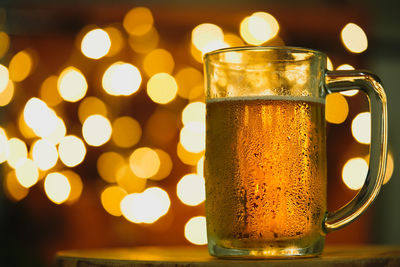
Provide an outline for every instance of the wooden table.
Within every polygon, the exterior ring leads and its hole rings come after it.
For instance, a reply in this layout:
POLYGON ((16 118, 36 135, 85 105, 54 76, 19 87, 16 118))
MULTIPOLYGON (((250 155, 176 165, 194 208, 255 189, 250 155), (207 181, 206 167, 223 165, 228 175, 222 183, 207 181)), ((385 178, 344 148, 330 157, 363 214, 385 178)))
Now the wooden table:
POLYGON ((285 259, 243 260, 233 259, 219 259, 209 256, 206 247, 142 247, 111 249, 81 250, 62 251, 57 254, 55 261, 55 266, 70 267, 78 267, 100 266, 104 267, 163 266, 209 266, 207 267, 216 266, 220 267, 225 266, 266 266, 271 267, 294 266, 352 266, 400 266, 400 246, 340 246, 335 247, 327 247, 321 256, 313 258, 285 259))

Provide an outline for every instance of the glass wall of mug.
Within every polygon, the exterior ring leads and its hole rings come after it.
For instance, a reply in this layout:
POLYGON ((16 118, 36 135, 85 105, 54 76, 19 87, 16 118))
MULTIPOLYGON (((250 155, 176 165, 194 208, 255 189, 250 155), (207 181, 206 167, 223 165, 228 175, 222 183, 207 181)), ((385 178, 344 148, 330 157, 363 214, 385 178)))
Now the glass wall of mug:
MULTIPOLYGON (((244 47, 218 50, 205 55, 206 95, 206 147, 204 173, 206 181, 206 209, 208 244, 211 255, 223 257, 259 257, 312 256, 322 253, 327 228, 335 230, 354 220, 372 201, 380 187, 381 179, 376 169, 370 184, 365 185, 360 196, 331 216, 327 216, 327 189, 325 112, 325 97, 328 92, 326 80, 326 56, 321 52, 309 49, 288 47, 244 47), (338 224, 327 224, 330 218, 339 220, 338 224)), ((365 79, 361 72, 328 74, 344 79, 344 84, 331 83, 334 91, 347 90, 346 80, 353 85, 368 87, 366 92, 370 98, 381 89, 369 80, 364 84, 365 79), (348 77, 360 74, 360 80, 348 77)), ((373 155, 376 166, 383 166, 385 154, 378 151, 373 155)), ((379 134, 386 124, 385 112, 374 112, 384 124, 376 130, 379 134)), ((383 106, 381 102, 373 97, 371 109, 383 106)), ((384 133, 375 138, 384 148, 384 133)))

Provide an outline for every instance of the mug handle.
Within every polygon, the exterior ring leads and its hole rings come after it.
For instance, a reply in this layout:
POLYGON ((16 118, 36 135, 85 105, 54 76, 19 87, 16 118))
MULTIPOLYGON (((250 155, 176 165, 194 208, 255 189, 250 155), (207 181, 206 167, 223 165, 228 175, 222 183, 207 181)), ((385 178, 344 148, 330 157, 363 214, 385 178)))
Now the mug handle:
POLYGON ((324 229, 326 233, 342 228, 352 222, 357 218, 369 207, 376 197, 383 183, 386 165, 387 149, 387 105, 386 96, 380 81, 377 76, 367 71, 361 70, 342 70, 338 71, 327 71, 325 75, 326 88, 329 93, 341 92, 354 89, 358 89, 366 93, 369 99, 371 116, 371 135, 370 150, 369 167, 366 179, 364 185, 355 197, 348 204, 333 212, 328 212, 327 217, 324 223, 324 229))

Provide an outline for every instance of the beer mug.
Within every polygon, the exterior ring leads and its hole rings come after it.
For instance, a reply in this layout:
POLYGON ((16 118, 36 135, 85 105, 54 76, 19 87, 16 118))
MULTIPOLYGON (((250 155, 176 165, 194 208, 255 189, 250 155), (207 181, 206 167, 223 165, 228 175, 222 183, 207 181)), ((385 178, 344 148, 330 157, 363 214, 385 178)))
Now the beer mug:
POLYGON ((217 50, 206 54, 204 58, 206 91, 206 145, 204 171, 206 186, 206 214, 209 254, 219 257, 262 257, 315 256, 323 251, 325 235, 350 223, 367 209, 379 192, 385 174, 387 147, 387 110, 385 93, 378 78, 369 72, 357 70, 327 71, 326 66, 327 58, 325 54, 311 49, 292 47, 240 47, 217 50), (334 212, 327 212, 327 173, 325 104, 326 94, 345 91, 358 88, 369 96, 371 115, 371 135, 369 169, 364 185, 355 197, 345 206, 334 212))

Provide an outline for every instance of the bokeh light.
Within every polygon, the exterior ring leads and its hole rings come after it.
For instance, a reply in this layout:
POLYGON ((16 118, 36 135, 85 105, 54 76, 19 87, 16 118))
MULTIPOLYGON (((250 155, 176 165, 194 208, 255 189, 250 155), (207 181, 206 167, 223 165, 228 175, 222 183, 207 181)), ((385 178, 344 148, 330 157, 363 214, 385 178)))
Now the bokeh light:
POLYGON ((143 61, 143 68, 146 74, 150 77, 156 74, 161 72, 171 74, 173 71, 175 64, 174 60, 171 54, 171 53, 164 49, 159 48, 152 51, 146 55, 143 61))
POLYGON ((57 117, 56 116, 54 129, 49 135, 45 136, 46 139, 54 144, 58 144, 61 140, 66 134, 66 127, 64 122, 61 117, 57 117))
POLYGON ((147 84, 147 93, 153 102, 160 104, 166 104, 172 101, 176 96, 178 89, 178 87, 174 77, 166 73, 157 73, 150 78, 147 84))
POLYGON ((185 204, 191 206, 196 206, 204 202, 205 198, 205 182, 203 177, 196 174, 187 174, 181 178, 177 185, 177 195, 180 200, 185 204))
POLYGON ((120 206, 122 199, 128 194, 125 190, 118 186, 107 186, 109 187, 105 188, 101 194, 101 202, 104 209, 110 214, 114 216, 120 216, 122 215, 120 206))
POLYGON ((83 37, 81 44, 81 50, 84 55, 89 58, 94 59, 99 59, 103 57, 109 52, 111 45, 111 41, 110 37, 106 31, 102 29, 94 29, 90 31, 83 37))
POLYGON ((111 57, 119 53, 122 49, 124 45, 125 39, 124 41, 124 37, 119 29, 115 27, 111 26, 103 29, 107 32, 107 33, 111 41, 111 45, 108 52, 106 56, 111 57))
POLYGON ((196 166, 201 157, 204 155, 204 151, 202 151, 198 153, 193 153, 185 149, 181 143, 179 142, 177 145, 177 154, 180 160, 184 163, 188 165, 196 166))
POLYGON ((43 139, 39 139, 32 145, 31 150, 32 159, 39 169, 44 170, 48 170, 55 166, 57 162, 58 158, 58 152, 55 146, 55 145, 48 141, 43 139))
POLYGON ((8 139, 7 135, 5 131, 1 126, 0 129, 0 163, 2 163, 6 161, 8 157, 9 153, 9 150, 8 139))
POLYGON ((192 43, 196 49, 200 51, 204 54, 210 51, 228 46, 224 41, 224 34, 221 28, 214 24, 208 23, 204 23, 195 27, 192 31, 192 43))
POLYGON ((8 140, 8 153, 7 162, 11 167, 15 169, 19 160, 27 158, 28 153, 27 151, 27 147, 25 143, 25 142, 18 138, 15 138, 15 137, 8 140))
POLYGON ((181 129, 180 136, 180 142, 185 149, 190 152, 194 153, 198 153, 202 152, 205 148, 205 124, 200 122, 189 122, 181 129))
POLYGON ((352 190, 359 190, 363 185, 365 181, 368 170, 368 163, 362 158, 353 158, 349 160, 348 160, 343 167, 342 172, 342 177, 343 181, 348 188, 352 190))
POLYGON ((185 126, 186 125, 192 122, 196 122, 205 124, 205 116, 206 110, 205 103, 201 102, 191 102, 183 109, 182 114, 182 122, 185 126))
POLYGON ((100 155, 97 160, 97 170, 100 176, 103 180, 107 182, 112 183, 116 182, 117 174, 120 169, 125 165, 125 161, 124 157, 120 154, 116 152, 110 151, 111 152, 106 152, 100 155))
POLYGON ((142 193, 135 193, 127 195, 121 202, 121 210, 124 217, 129 221, 136 223, 145 223, 149 224, 153 223, 168 212, 170 205, 170 200, 167 192, 162 189, 158 187, 152 187, 147 189, 142 193))
POLYGON ((82 128, 82 132, 84 139, 88 145, 97 147, 102 145, 109 141, 111 137, 112 132, 112 128, 111 124, 107 118, 101 115, 90 115, 84 122, 82 128))
POLYGON ((64 69, 61 73, 58 79, 58 83, 57 85, 59 94, 65 101, 72 102, 76 102, 82 99, 86 94, 88 87, 88 85, 85 77, 80 70, 71 66, 64 69))
POLYGON ((2 93, 6 88, 8 84, 10 79, 9 78, 9 72, 8 68, 1 64, 0 65, 0 93, 2 93))
POLYGON ((5 191, 7 196, 12 200, 15 201, 19 201, 26 197, 29 193, 29 189, 21 185, 16 176, 15 171, 11 171, 7 173, 7 174, 4 178, 3 183, 3 187, 5 191))
POLYGON ((17 179, 22 186, 27 188, 31 187, 36 184, 39 178, 39 172, 37 167, 34 162, 30 159, 26 158, 21 158, 23 159, 18 160, 15 170, 17 179))
POLYGON ((192 43, 190 46, 190 52, 192 56, 197 62, 202 64, 203 62, 203 57, 204 53, 196 48, 196 46, 192 43))
POLYGON ((224 36, 224 41, 228 46, 233 47, 243 46, 245 45, 242 39, 237 35, 233 33, 225 33, 224 36))
POLYGON ((173 163, 171 158, 169 154, 166 152, 160 149, 155 149, 156 154, 157 153, 160 160, 160 165, 159 169, 155 175, 151 177, 149 177, 149 179, 154 180, 161 180, 167 177, 171 172, 173 167, 173 163))
POLYGON ((14 95, 14 84, 10 79, 6 87, 3 91, 0 92, 0 107, 3 107, 9 104, 11 101, 14 95))
POLYGON ((5 32, 0 32, 0 59, 6 54, 9 48, 10 44, 10 39, 7 33, 5 32))
POLYGON ((83 124, 84 122, 89 116, 94 115, 98 115, 107 116, 108 113, 107 108, 104 102, 98 98, 96 97, 91 96, 85 98, 80 102, 78 110, 78 116, 81 123, 83 124))
POLYGON ((207 244, 207 237, 206 222, 206 218, 203 216, 197 216, 190 219, 189 219, 184 228, 184 235, 187 240, 191 243, 197 245, 203 245, 207 244))
POLYGON ((275 37, 278 33, 279 29, 279 25, 275 18, 271 14, 264 12, 255 12, 251 16, 244 18, 240 25, 240 34, 244 41, 249 44, 254 45, 260 45, 275 37))
POLYGON ((9 71, 10 79, 15 82, 20 82, 27 78, 31 72, 33 68, 33 59, 29 52, 25 50, 23 50, 14 55, 11 60, 9 64, 9 71))
POLYGON ((146 137, 153 142, 157 144, 167 144, 173 140, 176 135, 178 130, 177 125, 177 119, 175 114, 171 111, 163 108, 159 108, 154 112, 148 120, 146 124, 145 129, 146 137))
POLYGON ((385 175, 383 183, 384 184, 388 183, 392 176, 394 169, 394 161, 392 153, 389 150, 389 153, 387 155, 387 159, 385 175))
POLYGON ((340 65, 335 69, 340 70, 354 70, 355 68, 349 64, 342 64, 340 65))
POLYGON ((149 178, 155 175, 158 171, 160 167, 160 159, 157 153, 152 149, 148 147, 142 147, 137 149, 130 155, 129 160, 129 164, 132 171, 135 175, 141 178, 149 178))
POLYGON ((112 125, 112 139, 115 144, 120 147, 126 148, 131 147, 138 143, 140 139, 142 134, 142 130, 140 124, 136 120, 131 117, 127 116, 117 118, 112 125))
POLYGON ((66 202, 68 204, 72 204, 79 200, 83 190, 83 183, 81 177, 75 172, 70 170, 67 170, 60 172, 63 175, 68 179, 70 186, 70 193, 68 198, 66 202))
POLYGON ((147 33, 141 36, 135 36, 133 35, 129 36, 129 40, 128 40, 130 48, 137 53, 143 54, 148 53, 156 48, 158 45, 160 37, 157 31, 153 26, 147 33))
POLYGON ((140 72, 136 67, 131 64, 122 62, 121 61, 112 64, 105 72, 102 79, 102 84, 104 89, 108 94, 116 96, 127 96, 132 94, 136 92, 140 87, 142 80, 140 72))
POLYGON ((360 143, 363 144, 370 144, 371 134, 371 116, 370 112, 364 112, 357 115, 356 115, 352 122, 351 128, 353 137, 360 143))
POLYGON ((71 187, 67 177, 66 176, 62 174, 57 172, 53 172, 48 174, 45 179, 44 184, 45 193, 50 200, 56 204, 61 204, 67 200, 71 191, 71 187))
POLYGON ((37 137, 35 133, 26 123, 24 119, 24 115, 22 111, 18 117, 18 127, 20 132, 25 138, 29 139, 37 137))
POLYGON ((349 111, 349 107, 347 101, 344 96, 339 93, 332 93, 327 95, 326 99, 325 112, 325 117, 328 122, 336 124, 340 124, 344 122, 346 119, 348 115, 349 111))
POLYGON ((180 70, 179 70, 175 76, 176 81, 178 86, 178 92, 177 92, 180 97, 187 99, 195 98, 201 96, 203 93, 203 77, 202 73, 198 70, 192 67, 186 67, 180 70))
POLYGON ((196 170, 198 175, 203 176, 204 174, 204 158, 205 160, 204 156, 202 157, 201 157, 197 164, 196 170))
POLYGON ((41 99, 48 105, 52 107, 62 102, 62 99, 58 91, 57 87, 58 77, 54 75, 52 75, 45 79, 41 85, 39 94, 41 99))
POLYGON ((82 140, 79 138, 73 135, 70 135, 63 137, 59 144, 58 150, 60 159, 64 165, 68 166, 69 167, 73 167, 78 165, 84 160, 86 153, 86 148, 82 140))
POLYGON ((330 70, 334 70, 334 67, 332 62, 330 58, 328 56, 327 58, 327 69, 330 70))
POLYGON ((57 130, 57 124, 59 124, 58 119, 56 113, 52 109, 48 107, 46 103, 38 98, 34 97, 29 99, 25 105, 23 113, 24 115, 24 119, 27 125, 34 131, 37 136, 44 138, 48 137, 52 134, 57 130))
MULTIPOLYGON (((355 95, 360 91, 356 89, 352 90, 351 90, 340 92, 340 93, 346 96, 353 96, 355 95)), ((348 64, 343 64, 339 66, 338 65, 337 70, 352 70, 356 69, 352 66, 348 64)))
POLYGON ((128 33, 135 36, 141 36, 147 33, 152 28, 154 20, 151 12, 148 8, 144 7, 138 7, 131 9, 125 16, 123 20, 123 26, 128 33))
POLYGON ((355 53, 361 53, 365 51, 367 49, 368 45, 368 41, 367 37, 365 33, 361 27, 353 23, 349 23, 342 29, 341 34, 341 38, 344 45, 350 52, 355 53))
POLYGON ((136 176, 132 171, 129 165, 125 163, 125 165, 118 169, 116 179, 117 184, 129 193, 138 193, 142 192, 145 188, 147 183, 147 179, 136 176))

